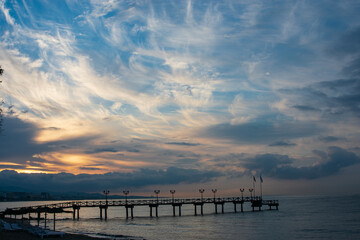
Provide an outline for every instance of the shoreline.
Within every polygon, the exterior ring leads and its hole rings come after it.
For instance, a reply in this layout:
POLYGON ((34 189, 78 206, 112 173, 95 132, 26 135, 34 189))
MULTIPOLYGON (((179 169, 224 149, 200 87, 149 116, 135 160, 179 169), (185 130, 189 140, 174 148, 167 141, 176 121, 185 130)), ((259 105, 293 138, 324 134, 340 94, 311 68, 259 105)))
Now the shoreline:
MULTIPOLYGON (((10 232, 1 231, 0 234, 0 239, 13 240, 20 240, 18 239, 27 240, 37 240, 41 239, 41 238, 35 235, 33 235, 27 232, 17 232, 13 231, 13 232, 8 231, 10 232)), ((63 236, 58 238, 59 239, 70 240, 90 240, 101 239, 101 238, 86 236, 88 235, 75 234, 65 233, 63 236)))
POLYGON ((4 218, 6 219, 0 219, 0 240, 4 239, 9 240, 16 240, 20 239, 29 240, 34 240, 43 239, 38 235, 33 233, 39 230, 42 231, 49 231, 53 233, 60 233, 59 235, 55 234, 56 235, 47 235, 42 238, 58 238, 66 240, 87 240, 106 239, 121 240, 119 239, 128 240, 140 240, 138 239, 144 240, 144 238, 132 237, 133 236, 116 235, 112 236, 108 235, 96 234, 87 235, 87 234, 63 232, 64 231, 58 231, 54 232, 49 229, 43 229, 29 224, 29 222, 18 219, 4 218), (14 222, 17 226, 16 230, 6 230, 5 224, 13 224, 14 222))
MULTIPOLYGON (((14 219, 4 218, 0 223, 0 239, 13 240, 23 239, 26 240, 36 240, 41 239, 41 237, 33 234, 28 231, 29 227, 33 229, 37 228, 31 225, 26 221, 25 221, 14 219), (15 230, 8 231, 1 227, 3 223, 16 223, 20 228, 20 230, 15 230)), ((83 234, 77 234, 64 232, 60 232, 64 235, 56 237, 66 240, 88 240, 101 239, 101 237, 90 236, 83 234)), ((46 238, 48 237, 43 237, 46 238)))

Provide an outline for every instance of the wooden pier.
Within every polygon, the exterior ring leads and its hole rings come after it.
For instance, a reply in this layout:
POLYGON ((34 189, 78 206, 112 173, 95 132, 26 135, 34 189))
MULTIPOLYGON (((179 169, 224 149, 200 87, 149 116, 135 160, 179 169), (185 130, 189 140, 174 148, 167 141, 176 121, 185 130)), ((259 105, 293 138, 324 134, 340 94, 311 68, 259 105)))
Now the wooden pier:
POLYGON ((152 217, 155 209, 155 216, 159 217, 159 206, 166 205, 172 206, 172 212, 173 216, 176 216, 176 207, 178 211, 178 216, 181 216, 181 211, 182 205, 194 205, 194 216, 198 215, 198 208, 200 208, 200 215, 204 214, 203 208, 205 204, 214 204, 216 215, 218 212, 218 207, 221 207, 221 212, 224 213, 224 204, 233 204, 234 212, 238 212, 237 206, 240 205, 240 212, 244 211, 243 204, 251 204, 252 211, 256 210, 261 211, 263 206, 267 206, 270 210, 274 209, 278 210, 279 203, 278 200, 265 200, 259 197, 255 197, 251 198, 247 197, 229 197, 225 198, 180 198, 176 199, 172 198, 163 198, 139 200, 119 200, 77 201, 63 202, 52 204, 34 206, 13 208, 8 208, 4 211, 0 213, 0 217, 14 217, 21 216, 21 220, 27 214, 29 215, 29 219, 32 219, 31 214, 37 214, 36 218, 39 226, 41 214, 44 214, 45 223, 46 225, 46 220, 47 214, 53 214, 54 226, 55 231, 55 217, 56 213, 61 213, 65 212, 72 213, 73 220, 80 220, 80 208, 99 208, 100 214, 100 219, 107 219, 107 215, 108 207, 124 207, 126 212, 126 218, 134 218, 133 208, 137 206, 147 206, 150 208, 150 212, 149 216, 152 217))

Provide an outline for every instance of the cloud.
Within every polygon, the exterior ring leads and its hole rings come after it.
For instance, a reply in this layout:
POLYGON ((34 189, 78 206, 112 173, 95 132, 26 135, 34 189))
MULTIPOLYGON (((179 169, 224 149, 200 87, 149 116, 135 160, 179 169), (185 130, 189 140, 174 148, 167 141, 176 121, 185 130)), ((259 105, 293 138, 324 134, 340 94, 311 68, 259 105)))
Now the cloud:
POLYGON ((290 100, 288 101, 301 102, 302 104, 293 105, 292 107, 306 114, 320 114, 321 118, 324 120, 331 118, 332 121, 337 119, 342 120, 345 115, 359 117, 360 115, 360 93, 359 95, 360 87, 360 79, 352 78, 350 79, 340 79, 324 81, 314 83, 302 88, 282 89, 279 92, 286 95, 290 100))
POLYGON ((327 143, 332 142, 338 141, 343 139, 338 137, 332 136, 322 136, 324 137, 319 137, 319 140, 327 143))
POLYGON ((199 133, 203 136, 216 139, 217 138, 227 139, 246 144, 270 144, 275 141, 283 141, 283 139, 293 139, 313 136, 322 132, 323 128, 314 123, 307 122, 280 120, 276 122, 273 122, 266 119, 255 119, 254 121, 242 124, 234 125, 226 123, 215 125, 204 129, 199 133))
POLYGON ((300 105, 296 105, 292 107, 298 109, 296 110, 305 111, 318 111, 320 110, 316 108, 311 106, 300 105))
POLYGON ((174 167, 170 167, 164 170, 140 169, 131 173, 122 173, 116 172, 101 174, 82 174, 76 175, 69 173, 50 174, 36 173, 31 174, 19 173, 15 171, 5 170, 0 173, 0 189, 3 191, 30 191, 39 192, 43 191, 60 192, 66 189, 66 191, 79 191, 96 192, 101 191, 104 189, 117 190, 125 188, 138 188, 153 185, 162 185, 186 183, 204 183, 216 179, 224 174, 215 171, 207 170, 187 169, 174 167))
POLYGON ((109 152, 115 153, 119 151, 113 148, 99 148, 97 149, 85 151, 85 153, 90 154, 98 153, 109 152))
POLYGON ((337 174, 344 168, 360 163, 360 158, 354 153, 338 147, 330 147, 327 153, 317 155, 321 157, 321 161, 312 166, 300 167, 295 167, 291 165, 296 162, 296 159, 291 158, 287 155, 271 154, 264 154, 255 156, 255 157, 246 159, 246 163, 243 165, 250 171, 255 171, 272 178, 281 179, 315 179, 329 176, 337 174))
POLYGON ((268 146, 273 147, 286 147, 297 146, 295 145, 297 144, 286 141, 277 141, 279 142, 275 142, 268 145, 268 146))
POLYGON ((169 142, 165 144, 173 145, 186 146, 196 146, 200 145, 199 143, 195 143, 181 142, 169 142))
POLYGON ((23 121, 18 118, 11 118, 5 117, 3 124, 4 131, 0 137, 1 146, 0 151, 0 157, 1 161, 7 161, 11 160, 17 163, 23 163, 31 159, 33 155, 46 151, 50 151, 50 147, 47 145, 37 144, 34 140, 38 132, 38 129, 36 125, 23 121))
POLYGON ((334 44, 330 46, 328 51, 332 54, 337 57, 343 57, 349 55, 355 55, 359 53, 360 53, 360 27, 358 26, 354 28, 347 31, 343 34, 336 40, 334 44))

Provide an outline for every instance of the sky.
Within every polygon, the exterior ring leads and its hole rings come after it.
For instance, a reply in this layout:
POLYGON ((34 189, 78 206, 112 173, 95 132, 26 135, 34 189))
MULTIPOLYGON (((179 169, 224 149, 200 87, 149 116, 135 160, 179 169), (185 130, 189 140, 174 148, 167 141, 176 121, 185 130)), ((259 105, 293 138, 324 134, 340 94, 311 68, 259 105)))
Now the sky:
POLYGON ((3 114, 3 124, 0 139, 0 191, 68 191, 101 192, 108 188, 113 194, 128 190, 133 194, 151 194, 155 188, 168 195, 170 189, 176 189, 178 196, 197 196, 199 187, 205 189, 205 196, 211 194, 211 188, 217 188, 220 196, 240 195, 239 188, 253 188, 252 176, 256 177, 255 188, 259 195, 260 174, 264 180, 262 186, 264 195, 289 194, 360 194, 360 5, 360 1, 297 1, 293 0, 281 1, 231 0, 224 1, 96 0, 83 1, 17 0, 0 0, 0 64, 4 70, 0 86, 3 114))

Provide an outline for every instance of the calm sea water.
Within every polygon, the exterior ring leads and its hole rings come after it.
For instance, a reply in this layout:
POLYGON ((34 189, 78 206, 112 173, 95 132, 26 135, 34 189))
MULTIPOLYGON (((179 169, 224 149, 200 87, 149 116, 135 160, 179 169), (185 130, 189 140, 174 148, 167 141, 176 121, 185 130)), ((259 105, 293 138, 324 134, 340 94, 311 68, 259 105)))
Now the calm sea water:
MULTIPOLYGON (((135 219, 125 220, 125 209, 120 207, 109 207, 107 221, 99 220, 99 208, 86 208, 80 209, 80 221, 73 221, 71 213, 57 215, 56 228, 61 231, 93 235, 101 234, 101 236, 118 235, 135 236, 150 240, 187 239, 222 239, 226 240, 235 239, 278 239, 360 239, 360 195, 354 196, 313 196, 271 197, 267 199, 278 199, 280 203, 279 211, 271 211, 251 212, 248 204, 245 213, 234 213, 233 204, 225 204, 225 214, 214 214, 215 210, 212 204, 205 205, 203 216, 194 216, 194 206, 182 206, 182 217, 172 217, 172 207, 159 207, 159 218, 149 218, 149 207, 134 207, 135 219)), ((10 203, 0 203, 1 210, 7 207, 43 204, 45 202, 14 202, 10 203)), ((47 224, 52 228, 51 218, 47 224)), ((43 220, 40 225, 44 226, 43 220)), ((32 224, 36 224, 35 219, 32 224)))

